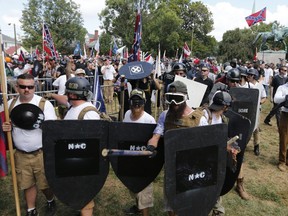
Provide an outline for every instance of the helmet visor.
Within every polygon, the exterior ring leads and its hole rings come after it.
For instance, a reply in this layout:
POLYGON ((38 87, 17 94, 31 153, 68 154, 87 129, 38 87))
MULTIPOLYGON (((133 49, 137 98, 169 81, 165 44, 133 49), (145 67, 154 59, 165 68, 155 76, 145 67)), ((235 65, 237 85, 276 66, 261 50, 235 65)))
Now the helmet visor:
POLYGON ((175 103, 173 104, 179 105, 183 103, 187 100, 187 95, 180 93, 173 93, 169 92, 165 94, 165 102, 168 104, 175 103))

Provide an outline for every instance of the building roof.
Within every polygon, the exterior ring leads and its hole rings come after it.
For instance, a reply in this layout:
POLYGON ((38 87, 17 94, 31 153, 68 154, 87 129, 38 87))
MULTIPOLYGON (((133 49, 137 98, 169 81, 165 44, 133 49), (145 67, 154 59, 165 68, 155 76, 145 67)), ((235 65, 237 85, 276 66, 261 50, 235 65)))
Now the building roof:
MULTIPOLYGON (((14 42, 15 39, 11 37, 4 34, 2 34, 2 38, 3 42, 8 42, 6 41, 14 42)), ((18 44, 18 41, 17 42, 18 44)))

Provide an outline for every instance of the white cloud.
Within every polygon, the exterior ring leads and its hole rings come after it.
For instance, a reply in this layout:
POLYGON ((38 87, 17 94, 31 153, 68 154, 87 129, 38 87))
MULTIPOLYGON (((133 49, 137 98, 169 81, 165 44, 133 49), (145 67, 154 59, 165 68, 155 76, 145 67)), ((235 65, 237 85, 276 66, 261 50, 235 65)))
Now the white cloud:
MULTIPOLYGON (((251 14, 251 10, 246 9, 232 6, 229 2, 220 2, 214 5, 208 5, 209 10, 212 12, 214 21, 214 30, 209 34, 214 36, 217 41, 221 41, 224 33, 229 30, 233 30, 237 28, 243 29, 244 28, 249 28, 244 18, 251 14)), ((279 21, 281 25, 288 26, 288 21, 287 17, 288 5, 278 5, 276 10, 273 14, 268 8, 266 14, 266 19, 265 23, 269 23, 275 20, 279 21)))

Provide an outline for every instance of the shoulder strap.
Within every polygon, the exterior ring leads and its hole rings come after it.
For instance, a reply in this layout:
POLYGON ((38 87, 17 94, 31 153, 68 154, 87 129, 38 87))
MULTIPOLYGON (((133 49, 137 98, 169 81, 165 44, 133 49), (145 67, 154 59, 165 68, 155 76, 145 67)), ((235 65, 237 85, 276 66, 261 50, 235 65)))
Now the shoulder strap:
POLYGON ((100 115, 100 112, 95 108, 97 107, 92 106, 88 106, 83 109, 81 111, 78 116, 78 120, 83 120, 86 113, 90 111, 94 111, 100 115))
POLYGON ((38 106, 43 112, 44 110, 46 100, 43 96, 39 102, 38 106))
POLYGON ((9 107, 9 109, 8 110, 10 114, 11 112, 14 107, 16 102, 19 97, 19 95, 14 98, 13 99, 9 107))

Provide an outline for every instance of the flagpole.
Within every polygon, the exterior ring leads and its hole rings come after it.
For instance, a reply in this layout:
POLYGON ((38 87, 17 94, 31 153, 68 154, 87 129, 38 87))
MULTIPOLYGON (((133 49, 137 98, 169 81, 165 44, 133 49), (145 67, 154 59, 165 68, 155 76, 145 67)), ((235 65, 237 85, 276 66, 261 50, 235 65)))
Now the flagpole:
MULTIPOLYGON (((11 167, 12 179, 13 184, 14 194, 16 209, 16 215, 19 216, 21 215, 19 198, 17 181, 16 176, 15 164, 14 153, 13 148, 11 131, 7 131, 7 136, 8 146, 9 150, 11 167)), ((0 70, 1 82, 1 86, 3 101, 5 116, 5 120, 6 122, 10 122, 10 120, 8 108, 7 94, 7 90, 5 87, 7 83, 6 84, 6 79, 3 78, 6 77, 6 76, 3 63, 4 61, 3 57, 2 44, 2 33, 0 29, 0 70)))

